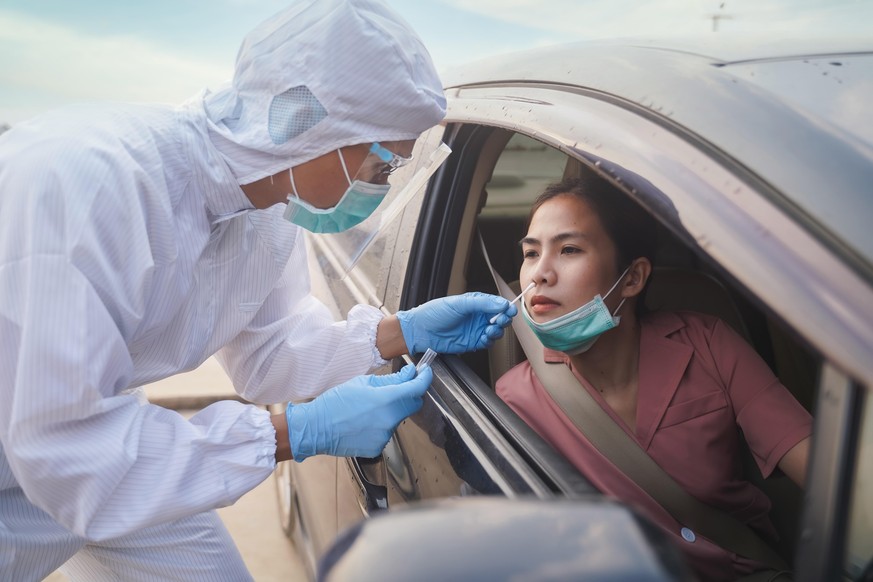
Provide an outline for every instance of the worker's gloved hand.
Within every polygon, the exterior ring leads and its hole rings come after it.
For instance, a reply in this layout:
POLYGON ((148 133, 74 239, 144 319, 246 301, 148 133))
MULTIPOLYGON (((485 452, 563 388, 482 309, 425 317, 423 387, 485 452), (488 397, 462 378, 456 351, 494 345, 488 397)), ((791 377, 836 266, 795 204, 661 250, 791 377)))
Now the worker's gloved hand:
POLYGON ((325 392, 310 402, 298 404, 287 404, 286 415, 290 443, 294 460, 299 461, 317 454, 327 454, 337 456, 375 457, 382 451, 399 423, 408 416, 419 410, 422 405, 422 397, 432 381, 432 372, 429 366, 416 373, 414 365, 407 365, 398 372, 388 375, 368 375, 356 377, 325 392))
POLYGON ((503 336, 503 328, 510 324, 512 317, 517 314, 517 308, 507 300, 499 296, 475 292, 432 300, 410 310, 396 312, 403 336, 410 354, 423 352, 430 348, 439 353, 461 353, 490 347, 494 341, 503 336), (496 316, 494 324, 489 321, 496 316))

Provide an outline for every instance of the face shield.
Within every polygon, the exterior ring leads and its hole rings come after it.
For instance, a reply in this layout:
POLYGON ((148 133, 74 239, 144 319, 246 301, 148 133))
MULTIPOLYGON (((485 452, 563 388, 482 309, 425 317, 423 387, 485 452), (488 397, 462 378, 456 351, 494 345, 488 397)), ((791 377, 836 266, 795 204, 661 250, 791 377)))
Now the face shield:
MULTIPOLYGON (((352 185, 358 183, 388 187, 382 203, 377 206, 367 218, 352 228, 330 236, 328 259, 334 267, 326 271, 333 277, 345 278, 369 251, 373 245, 418 194, 422 193, 429 180, 449 156, 451 150, 445 143, 419 140, 416 144, 413 154, 406 158, 382 148, 373 147, 352 181, 352 185)), ((333 208, 337 208, 342 204, 342 200, 333 208)))
POLYGON ((348 167, 341 148, 337 151, 348 186, 340 200, 332 207, 325 209, 315 207, 301 198, 298 194, 294 178, 293 169, 289 169, 289 176, 293 192, 288 197, 288 203, 284 216, 286 220, 317 234, 334 234, 349 230, 369 217, 380 205, 390 190, 389 177, 396 170, 412 161, 412 157, 402 157, 374 141, 353 179, 349 177, 348 167))

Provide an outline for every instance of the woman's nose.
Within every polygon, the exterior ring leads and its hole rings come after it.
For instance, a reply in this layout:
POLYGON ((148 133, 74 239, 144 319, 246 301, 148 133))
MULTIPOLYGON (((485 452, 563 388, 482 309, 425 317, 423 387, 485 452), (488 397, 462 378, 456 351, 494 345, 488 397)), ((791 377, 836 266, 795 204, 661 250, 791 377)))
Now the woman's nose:
POLYGON ((532 280, 537 286, 544 285, 553 284, 556 276, 553 266, 547 258, 543 257, 536 264, 533 269, 529 274, 530 280, 521 282, 523 286, 532 280))

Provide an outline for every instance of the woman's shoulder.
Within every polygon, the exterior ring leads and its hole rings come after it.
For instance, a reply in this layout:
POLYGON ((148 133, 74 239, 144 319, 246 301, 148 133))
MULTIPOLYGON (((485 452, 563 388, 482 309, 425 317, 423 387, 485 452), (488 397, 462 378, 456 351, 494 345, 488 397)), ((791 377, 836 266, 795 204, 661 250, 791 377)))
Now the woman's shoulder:
POLYGON ((532 369, 530 364, 526 359, 510 369, 501 376, 495 384, 495 390, 499 396, 504 397, 519 391, 523 391, 531 385, 532 381, 532 369))
POLYGON ((752 348, 742 332, 735 329, 720 317, 693 311, 660 311, 648 314, 641 319, 644 342, 651 345, 660 338, 691 347, 696 354, 711 364, 727 359, 738 357, 745 358, 751 354, 752 348))

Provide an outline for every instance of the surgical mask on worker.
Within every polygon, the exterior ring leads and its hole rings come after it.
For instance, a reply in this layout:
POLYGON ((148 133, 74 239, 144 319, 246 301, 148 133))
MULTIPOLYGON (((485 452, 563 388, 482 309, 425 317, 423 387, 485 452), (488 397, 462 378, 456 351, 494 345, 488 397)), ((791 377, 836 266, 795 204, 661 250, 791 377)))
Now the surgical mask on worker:
POLYGON ((342 168, 349 185, 346 191, 336 205, 327 209, 316 208, 299 197, 293 177, 293 169, 289 169, 289 175, 292 187, 292 194, 288 196, 288 204, 284 216, 287 220, 313 233, 332 234, 345 231, 359 224, 369 217, 383 201, 390 188, 387 178, 394 170, 409 162, 412 158, 404 158, 392 153, 377 143, 371 145, 370 152, 353 180, 349 176, 346 164, 341 149, 338 150, 342 168))
MULTIPOLYGON (((539 323, 534 321, 527 310, 526 302, 522 300, 522 311, 526 322, 545 347, 572 355, 582 353, 590 349, 602 333, 616 327, 620 321, 621 317, 610 313, 608 308, 605 304, 604 299, 609 296, 628 271, 629 266, 621 275, 603 298, 598 294, 592 300, 571 312, 545 323, 539 323)), ((623 298, 614 313, 618 313, 625 301, 623 298)))

